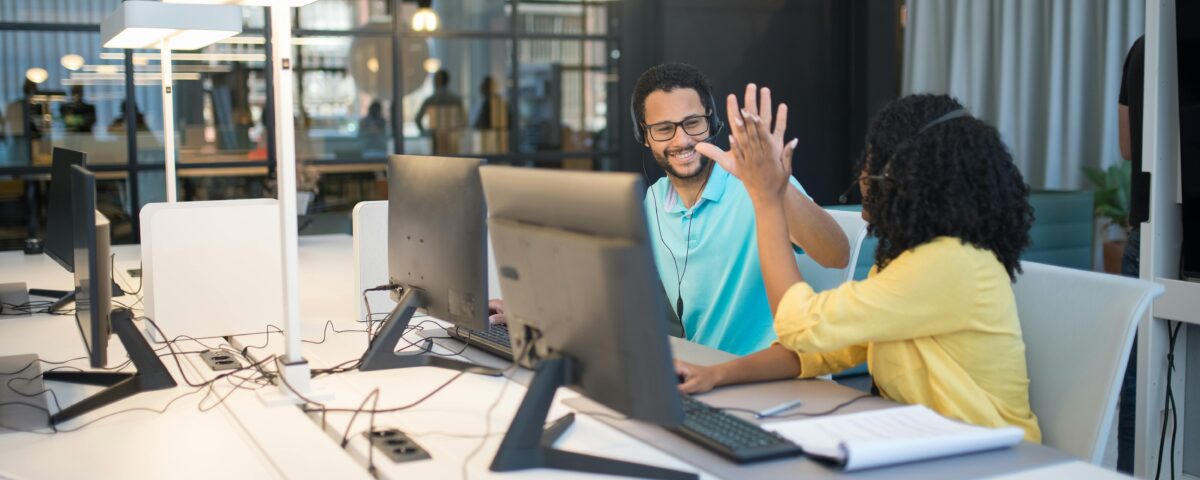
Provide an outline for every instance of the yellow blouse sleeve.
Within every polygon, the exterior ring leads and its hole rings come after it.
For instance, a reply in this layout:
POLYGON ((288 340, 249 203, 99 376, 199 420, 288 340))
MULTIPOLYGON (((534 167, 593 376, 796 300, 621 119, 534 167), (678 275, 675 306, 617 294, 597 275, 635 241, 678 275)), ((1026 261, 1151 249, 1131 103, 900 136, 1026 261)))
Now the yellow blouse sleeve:
POLYGON ((856 351, 845 352, 850 347, 861 348, 864 359, 866 343, 916 338, 953 332, 964 327, 955 312, 965 312, 975 299, 965 286, 970 262, 965 258, 965 246, 955 239, 943 239, 930 242, 904 253, 892 261, 887 268, 862 281, 846 283, 837 288, 816 294, 806 283, 798 283, 789 289, 781 301, 775 317, 775 326, 780 344, 801 354, 802 369, 808 373, 804 360, 817 361, 810 353, 822 353, 820 364, 813 368, 832 368, 846 361, 858 360, 856 351))
POLYGON ((831 352, 797 352, 801 367, 800 378, 809 378, 841 372, 867 361, 867 344, 862 344, 831 352))

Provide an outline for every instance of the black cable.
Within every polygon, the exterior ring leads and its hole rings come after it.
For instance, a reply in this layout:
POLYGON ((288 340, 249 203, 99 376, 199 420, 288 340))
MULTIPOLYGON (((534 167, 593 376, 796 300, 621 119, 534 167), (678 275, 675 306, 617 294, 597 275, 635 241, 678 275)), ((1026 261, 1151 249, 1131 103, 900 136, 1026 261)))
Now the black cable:
POLYGON ((377 404, 377 399, 380 394, 380 389, 375 387, 364 399, 360 404, 358 409, 356 409, 350 418, 340 443, 341 448, 345 449, 349 442, 350 432, 357 415, 365 409, 367 403, 371 401, 372 398, 376 398, 376 402, 377 404))
POLYGON ((28 301, 24 303, 17 304, 6 302, 0 302, 0 316, 25 316, 42 313, 49 313, 49 308, 55 302, 47 301, 28 301), (12 310, 14 313, 7 312, 6 310, 12 310))
POLYGON ((1174 369, 1174 353, 1176 342, 1182 322, 1176 322, 1174 329, 1168 331, 1168 343, 1165 399, 1163 420, 1160 430, 1160 439, 1157 456, 1157 462, 1155 480, 1159 479, 1161 475, 1162 460, 1166 438, 1167 422, 1169 418, 1172 422, 1171 449, 1170 455, 1171 477, 1174 480, 1175 468, 1174 455, 1176 443, 1177 423, 1175 404, 1173 396, 1172 381, 1174 369))
POLYGON ((378 408, 379 395, 377 395, 372 406, 372 410, 370 414, 368 428, 368 471, 372 476, 377 477, 377 469, 374 463, 373 454, 375 449, 374 445, 371 445, 369 439, 371 433, 375 431, 375 424, 376 414, 375 412, 378 408))
MULTIPOLYGON (((16 380, 24 380, 27 384, 35 379, 43 376, 47 372, 42 372, 31 377, 14 377, 6 381, 6 388, 10 391, 18 395, 28 398, 33 398, 42 396, 48 392, 53 402, 57 412, 62 410, 61 403, 56 393, 52 389, 44 388, 40 391, 32 393, 23 392, 12 386, 12 382, 16 380)), ((56 371, 61 368, 74 368, 72 367, 56 367, 47 371, 50 372, 56 371)))
POLYGON ((202 412, 207 412, 223 404, 235 391, 240 389, 257 390, 256 388, 250 388, 242 386, 246 383, 260 377, 240 377, 234 374, 241 371, 252 368, 258 368, 263 363, 271 359, 271 357, 269 357, 255 365, 251 365, 237 369, 221 375, 207 382, 206 386, 209 391, 201 400, 197 406, 198 410, 202 412), (229 377, 237 378, 243 381, 237 384, 230 383, 234 388, 222 396, 219 395, 216 403, 209 407, 204 408, 203 401, 216 391, 214 385, 218 380, 231 378, 229 377))
MULTIPOLYGON (((683 338, 687 338, 686 328, 684 321, 682 294, 681 288, 690 255, 690 239, 691 229, 697 220, 693 214, 688 224, 688 229, 685 240, 685 256, 684 265, 681 271, 675 254, 665 240, 662 232, 659 205, 648 176, 645 165, 645 158, 643 154, 641 165, 643 173, 647 183, 648 194, 652 199, 655 206, 655 219, 660 241, 669 253, 675 267, 677 280, 677 299, 675 309, 680 322, 683 338)), ((692 204, 693 209, 703 193, 711 174, 711 170, 705 178, 692 204)), ((652 152, 648 152, 651 156, 652 152)))
MULTIPOLYGON (((391 413, 412 408, 419 405, 433 396, 445 388, 464 375, 466 372, 459 372, 442 384, 422 397, 410 403, 396 407, 369 410, 368 412, 383 413, 391 413)), ((359 411, 358 409, 334 408, 326 408, 321 403, 310 400, 303 396, 287 383, 282 376, 280 378, 286 387, 304 401, 317 405, 322 405, 321 408, 305 410, 310 412, 319 411, 321 412, 348 413, 359 411)))
POLYGON ((795 412, 784 415, 783 414, 779 415, 769 416, 769 418, 782 418, 805 417, 818 417, 832 414, 840 410, 845 407, 864 399, 876 397, 873 395, 865 394, 853 398, 837 405, 827 410, 819 412, 795 412))
POLYGON ((338 330, 335 326, 332 320, 327 320, 323 329, 322 336, 319 341, 306 340, 302 339, 302 343, 319 344, 323 344, 327 339, 327 333, 331 330, 336 334, 351 332, 364 333, 369 333, 366 329, 360 330, 355 329, 349 330, 338 330))
MULTIPOLYGON (((9 401, 7 402, 0 402, 0 407, 22 406, 38 410, 46 414, 48 419, 51 414, 48 409, 42 406, 18 401, 9 401)), ((0 423, 0 429, 22 433, 27 433, 43 435, 53 435, 58 432, 52 428, 50 432, 45 432, 37 430, 27 430, 21 429, 0 423)))
MULTIPOLYGON (((205 412, 222 405, 231 394, 233 390, 218 398, 217 403, 205 408, 202 401, 216 391, 214 386, 218 381, 232 377, 243 381, 239 384, 231 384, 237 389, 250 389, 241 386, 250 381, 256 381, 262 377, 240 377, 235 374, 251 368, 255 368, 259 365, 249 365, 218 376, 199 385, 188 384, 196 388, 174 398, 161 408, 137 407, 114 412, 104 415, 71 429, 60 429, 57 425, 51 424, 52 434, 78 431, 97 422, 119 414, 137 411, 148 411, 159 414, 165 413, 174 403, 181 399, 206 389, 210 392, 197 404, 200 411, 205 412)), ((61 404, 54 390, 47 388, 35 393, 26 393, 12 387, 10 383, 18 379, 28 382, 45 374, 65 368, 83 371, 79 368, 67 365, 62 365, 30 377, 16 377, 8 380, 8 388, 16 394, 31 398, 49 393, 57 411, 62 411, 61 404)), ((169 353, 158 356, 172 355, 182 375, 182 366, 178 359, 179 355, 191 354, 200 352, 176 352, 172 345, 177 341, 173 340, 155 351, 165 348, 171 349, 169 353)), ((46 413, 48 424, 51 411, 47 408, 23 402, 3 402, 0 406, 11 405, 21 405, 40 410, 46 413)), ((45 432, 17 429, 1 424, 0 428, 27 433, 48 434, 45 432)), ((119 366, 105 369, 110 370, 119 369, 131 363, 130 359, 119 366)), ((264 363, 276 357, 271 356, 259 363, 264 363)), ((38 359, 43 362, 52 364, 65 362, 53 362, 38 359)), ((32 362, 16 373, 28 369, 32 362)), ((152 320, 147 319, 157 330, 157 326, 152 320)), ((67 361, 79 360, 86 357, 78 357, 67 361)), ((160 335, 166 336, 159 330, 160 335)))
POLYGON ((312 369, 310 372, 313 379, 320 375, 326 375, 346 372, 356 370, 361 362, 361 356, 341 363, 329 368, 321 369, 312 369), (354 364, 348 366, 346 364, 354 364))
MULTIPOLYGON (((182 339, 194 342, 207 349, 212 350, 217 350, 222 348, 220 346, 214 347, 209 345, 205 343, 200 340, 190 336, 181 334, 177 336, 169 342, 163 342, 166 343, 170 343, 177 342, 182 339)), ((149 317, 140 317, 144 319, 149 317)))
MULTIPOLYGON (((25 365, 25 366, 18 370, 10 372, 0 372, 0 376, 5 376, 16 375, 24 371, 29 368, 40 359, 34 359, 25 365)), ((79 357, 82 358, 84 357, 79 357)))
POLYGON ((80 430, 95 423, 113 416, 125 413, 137 411, 147 411, 158 414, 165 413, 174 403, 183 398, 197 393, 203 389, 198 388, 182 394, 173 399, 160 409, 155 409, 147 407, 137 407, 119 411, 104 415, 72 429, 59 429, 55 427, 56 432, 63 433, 67 433, 80 430))
POLYGON ((367 297, 367 293, 378 291, 393 291, 403 288, 398 284, 384 284, 362 290, 362 298, 367 314, 368 349, 374 338, 374 332, 372 332, 372 327, 375 322, 374 315, 371 311, 370 304, 367 297))
POLYGON ((504 382, 501 386, 500 391, 487 410, 485 416, 485 429, 480 441, 467 457, 463 461, 461 467, 462 478, 465 480, 468 474, 468 463, 476 456, 486 443, 491 433, 491 419, 495 409, 504 397, 508 386, 511 382, 508 376, 511 372, 518 364, 519 360, 524 358, 530 351, 535 343, 534 339, 530 339, 519 354, 513 357, 512 362, 502 373, 502 378, 504 378, 504 382))
MULTIPOLYGON (((166 346, 170 350, 172 354, 171 356, 175 363, 176 363, 179 374, 186 384, 192 387, 202 387, 212 382, 212 380, 197 384, 193 383, 188 378, 182 365, 177 356, 173 347, 173 342, 166 342, 166 346)), ((141 317, 153 327, 158 334, 160 338, 168 338, 165 334, 153 319, 146 317, 141 317)))

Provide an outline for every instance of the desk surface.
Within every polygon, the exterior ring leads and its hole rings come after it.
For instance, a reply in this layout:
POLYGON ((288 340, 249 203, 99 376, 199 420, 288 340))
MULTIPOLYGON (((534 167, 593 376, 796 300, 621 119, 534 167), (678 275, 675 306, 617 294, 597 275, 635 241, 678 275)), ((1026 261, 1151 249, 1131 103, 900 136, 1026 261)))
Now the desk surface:
MULTIPOLYGON (((0 476, 27 478, 90 476, 101 470, 111 477, 194 477, 230 474, 239 477, 331 478, 365 477, 369 455, 382 478, 490 478, 497 475, 486 469, 523 395, 531 372, 517 369, 510 380, 466 374, 417 407, 374 416, 345 413, 306 414, 296 407, 265 407, 252 393, 221 384, 217 392, 231 394, 225 403, 201 413, 204 392, 180 399, 164 413, 132 412, 113 416, 75 432, 50 435, 0 431, 0 476), (406 431, 434 455, 431 460, 394 464, 371 451, 361 434, 373 424, 376 428, 393 427, 406 431), (345 451, 338 444, 347 429, 352 435, 345 451), (72 452, 70 461, 54 461, 63 452, 72 452)), ((798 473, 869 478, 904 476, 965 478, 1011 473, 1016 477, 1047 478, 1063 472, 1094 477, 1112 474, 1050 448, 1025 443, 1013 449, 846 475, 800 458, 746 467, 731 465, 657 427, 582 414, 556 445, 560 448, 700 473, 706 478, 794 476, 798 473)), ((313 368, 330 367, 361 356, 367 338, 356 318, 353 261, 349 236, 301 237, 300 260, 304 355, 313 368)), ((325 406, 356 409, 371 392, 378 392, 378 408, 395 407, 420 398, 455 375, 447 370, 424 367, 399 370, 343 373, 316 377, 313 388, 331 395, 325 406)), ((0 317, 0 354, 37 353, 46 360, 76 358, 84 352, 71 316, 39 315, 21 318, 0 317)), ((800 398, 813 408, 837 403, 860 393, 830 382, 794 380, 720 389, 701 397, 713 405, 759 408, 786 398, 800 398)), ((0 282, 26 281, 31 287, 68 289, 72 277, 45 256, 25 256, 17 252, 0 252, 0 282)), ((184 387, 140 395, 78 420, 84 423, 98 416, 136 406, 157 408, 194 388, 184 387)), ((569 389, 559 389, 550 419, 571 411, 592 412, 599 407, 569 389)), ((672 343, 677 357, 701 363, 714 363, 729 358, 727 354, 678 340, 672 343)), ((238 338, 258 358, 283 351, 282 335, 266 333, 238 338)), ((128 278, 124 270, 137 266, 138 251, 135 246, 115 246, 118 282, 136 289, 137 280, 128 278)), ((213 375, 195 355, 185 355, 180 363, 192 381, 213 375)), ((532 470, 503 476, 552 478, 597 477, 545 470, 532 470)), ((884 399, 871 399, 846 407, 846 412, 890 406, 884 399)), ((464 356, 498 366, 506 362, 469 349, 464 356)), ((438 350, 448 354, 461 345, 451 340, 437 339, 438 350)), ((437 336, 438 323, 430 319, 417 334, 437 336)), ((179 381, 179 370, 169 356, 163 359, 179 381)), ((124 358, 124 352, 110 351, 111 358, 124 358)))
MULTIPOLYGON (((212 392, 189 386, 186 380, 197 383, 214 375, 193 355, 182 355, 177 365, 169 355, 160 357, 179 385, 175 388, 139 394, 60 425, 61 429, 78 431, 52 434, 48 428, 30 434, 0 428, 0 478, 86 478, 100 475, 110 478, 368 478, 366 473, 297 408, 266 408, 251 392, 239 390, 224 382, 214 385, 212 392), (218 397, 234 393, 222 404, 218 397)), ((0 316, 0 355, 34 353, 48 362, 75 359, 67 364, 86 369, 85 350, 73 316, 41 314, 23 317, 0 316)), ((73 276, 44 255, 27 256, 17 252, 0 252, 0 283, 23 282, 35 288, 70 289, 73 276)), ((137 283, 122 272, 138 265, 138 246, 115 246, 117 281, 135 290, 137 283)), ((64 405, 72 404, 100 389, 48 382, 64 405)), ((117 366, 126 355, 115 335, 110 341, 109 366, 117 366)), ((177 348, 191 351, 205 348, 192 342, 179 342, 177 348)), ((123 297, 116 300, 132 303, 134 297, 123 297)))

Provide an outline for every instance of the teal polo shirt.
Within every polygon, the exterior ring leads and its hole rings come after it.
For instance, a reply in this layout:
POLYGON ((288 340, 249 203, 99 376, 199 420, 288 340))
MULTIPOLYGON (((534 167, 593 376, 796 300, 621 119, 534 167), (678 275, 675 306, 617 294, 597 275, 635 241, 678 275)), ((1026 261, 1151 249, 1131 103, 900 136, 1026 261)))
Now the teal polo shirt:
MULTIPOLYGON (((687 340, 738 355, 745 355, 766 348, 776 337, 759 261, 753 205, 743 183, 714 163, 712 173, 699 200, 687 210, 666 176, 660 179, 648 190, 644 201, 655 262, 671 308, 675 309, 677 296, 681 291, 684 307, 681 319, 687 340), (678 282, 680 272, 683 276, 682 283, 678 282)), ((791 183, 803 193, 803 189, 793 176, 791 183)))

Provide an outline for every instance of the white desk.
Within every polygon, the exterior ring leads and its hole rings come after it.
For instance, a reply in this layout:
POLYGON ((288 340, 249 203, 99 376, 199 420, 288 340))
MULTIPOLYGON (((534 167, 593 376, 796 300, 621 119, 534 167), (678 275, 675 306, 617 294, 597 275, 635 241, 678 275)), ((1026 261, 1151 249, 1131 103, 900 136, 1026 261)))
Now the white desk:
MULTIPOLYGON (((629 436, 607 426, 612 421, 578 414, 575 426, 556 444, 560 448, 689 471, 698 471, 706 478, 729 478, 743 474, 753 478, 790 477, 798 473, 857 478, 931 475, 949 479, 980 475, 967 472, 990 471, 977 465, 992 464, 992 471, 1025 468, 1031 473, 1056 465, 1103 475, 1109 473, 1050 448, 1027 444, 1009 450, 848 475, 800 459, 795 464, 772 462, 739 468, 657 427, 643 424, 629 436), (678 458, 665 452, 686 452, 678 458)), ((434 460, 397 465, 375 459, 382 476, 393 478, 423 476, 459 477, 459 464, 479 444, 480 438, 454 438, 444 434, 477 435, 484 431, 486 409, 499 395, 503 381, 467 374, 422 406, 404 412, 377 416, 376 427, 384 425, 415 433, 439 432, 439 435, 416 435, 417 441, 434 453, 434 460)), ((316 379, 314 384, 340 393, 332 404, 354 409, 377 387, 381 392, 380 406, 396 406, 417 398, 452 376, 452 372, 429 368, 371 372, 357 372, 316 379)), ((337 298, 362 299, 360 293, 343 291, 353 282, 353 268, 348 237, 302 238, 301 291, 337 298), (320 276, 309 275, 306 262, 321 262, 320 276)), ((860 393, 829 382, 793 381, 721 389, 704 397, 711 404, 760 408, 800 394, 832 405, 860 393)), ((467 467, 470 478, 487 478, 496 475, 486 469, 519 403, 525 388, 510 384, 491 418, 491 436, 467 467)), ((320 345, 305 344, 307 358, 315 365, 334 365, 360 356, 366 342, 365 333, 343 333, 320 345)), ((323 315, 310 315, 307 302, 303 313, 304 339, 319 339, 327 318, 353 319, 357 311, 355 305, 323 305, 318 309, 323 315)), ((714 363, 730 358, 727 354, 685 342, 673 342, 676 356, 701 363, 714 363)), ((589 403, 570 390, 561 388, 548 420, 574 409, 562 401, 589 403)), ((349 422, 350 414, 331 414, 325 418, 339 440, 349 422)), ((883 399, 872 399, 847 407, 846 413, 892 405, 883 399)), ((364 464, 368 443, 357 434, 349 448, 364 464)), ((519 473, 523 476, 558 478, 576 476, 567 472, 537 470, 519 473)), ((469 357, 493 367, 504 363, 480 352, 468 352, 469 357)), ((368 429, 370 421, 360 414, 350 431, 356 434, 368 429)), ((334 322, 340 329, 357 328, 354 322, 343 320, 334 322)), ((527 384, 531 372, 521 370, 517 376, 520 384, 527 384)), ((458 342, 439 340, 440 344, 454 348, 458 342)), ((306 293, 304 302, 317 300, 306 293)), ((814 403, 811 408, 818 409, 825 403, 814 403)), ((594 404, 582 410, 594 411, 594 404)))
MULTIPOLYGON (((349 413, 305 414, 295 407, 264 408, 250 392, 235 391, 227 402, 207 413, 197 411, 200 394, 176 402, 165 414, 140 412, 117 415, 76 432, 51 436, 0 432, 0 475, 23 478, 95 476, 98 471, 107 477, 207 477, 365 478, 369 448, 361 434, 369 428, 370 415, 360 414, 350 429, 352 439, 345 451, 337 444, 350 422, 349 413)), ((375 427, 396 427, 409 433, 433 455, 433 459, 395 465, 375 451, 374 462, 381 478, 462 478, 462 463, 481 443, 489 405, 503 394, 490 419, 491 434, 465 467, 469 478, 501 476, 486 469, 523 395, 530 372, 518 370, 519 383, 468 373, 417 408, 375 416, 375 427)), ((320 341, 328 320, 338 329, 361 330, 357 312, 350 237, 336 236, 301 237, 300 255, 303 340, 320 341)), ((428 367, 410 369, 345 373, 314 378, 313 385, 334 394, 326 406, 354 409, 373 391, 379 389, 379 408, 395 407, 421 397, 455 373, 428 367)), ((689 471, 698 471, 699 456, 677 458, 664 452, 666 445, 638 440, 662 433, 628 435, 595 418, 578 414, 575 424, 556 445, 560 448, 689 471)), ((24 319, 0 318, 0 355, 37 351, 42 358, 56 360, 80 356, 83 350, 71 317, 41 315, 24 319)), ((25 281, 34 287, 68 289, 72 278, 45 256, 25 256, 18 252, 0 253, 0 282, 25 281)), ((304 353, 313 368, 329 367, 360 357, 366 345, 365 333, 329 333, 323 343, 304 343, 304 353)), ((1045 456, 1041 464, 1013 473, 1012 478, 1044 478, 1057 472, 1096 477, 1112 474, 1044 447, 1025 444, 1019 447, 1045 456)), ((805 383, 792 381, 722 389, 705 398, 722 406, 751 392, 766 404, 782 391, 805 383)), ((136 406, 160 406, 190 387, 144 394, 108 407, 95 415, 136 406)), ((238 337, 242 345, 266 347, 249 349, 258 359, 283 350, 280 334, 238 337)), ((676 344, 677 356, 707 363, 721 360, 725 355, 696 345, 676 344)), ((119 281, 136 288, 123 272, 136 264, 137 248, 116 246, 119 281)), ((923 474, 919 463, 900 470, 884 469, 862 472, 851 477, 868 478, 923 474)), ((525 478, 600 477, 547 470, 533 470, 502 475, 525 478)), ((699 471, 704 478, 730 477, 728 470, 752 476, 769 473, 760 467, 739 469, 726 464, 719 471, 699 471)), ((192 354, 182 364, 192 380, 214 375, 192 354)), ((549 419, 572 410, 561 401, 581 396, 561 388, 549 419)), ((824 477, 848 476, 799 459, 824 477)), ((879 407, 883 400, 869 400, 847 409, 879 407)), ((180 382, 174 362, 167 356, 164 362, 180 382)), ((821 387, 848 394, 839 386, 821 382, 821 387)), ((111 358, 124 358, 123 352, 110 351, 111 358)), ((488 358, 483 353, 473 352, 471 358, 488 358)), ((445 346, 457 345, 454 341, 438 341, 445 346)), ((973 457, 960 457, 957 461, 971 462, 973 457)), ((230 392, 224 383, 217 390, 230 392)))
MULTIPOLYGON (((294 408, 265 408, 249 391, 238 391, 225 403, 202 413, 199 406, 211 407, 218 402, 201 392, 178 399, 164 413, 134 411, 116 414, 69 433, 22 433, 0 428, 0 477, 20 478, 204 478, 370 478, 302 413, 294 408)), ((44 360, 61 361, 87 355, 73 316, 43 315, 24 317, 0 317, 0 355, 35 353, 44 360)), ((160 357, 179 385, 175 388, 139 394, 60 425, 63 429, 72 429, 108 414, 133 408, 162 409, 179 396, 197 390, 184 382, 181 373, 194 383, 213 376, 207 367, 198 368, 195 354, 180 357, 183 373, 170 356, 160 357)), ((0 283, 23 281, 36 288, 71 289, 72 276, 44 255, 26 256, 18 252, 0 252, 0 283)), ((124 270, 137 266, 137 246, 114 247, 119 282, 136 289, 137 281, 130 282, 124 270)), ((65 407, 100 389, 51 383, 65 407)), ((116 366, 127 356, 115 335, 110 341, 109 365, 116 366)), ((216 395, 229 393, 231 386, 223 382, 214 385, 216 395)), ((179 342, 179 349, 203 349, 191 342, 179 342)), ((85 359, 70 364, 87 369, 85 359)), ((117 299, 132 302, 132 297, 117 299)))

